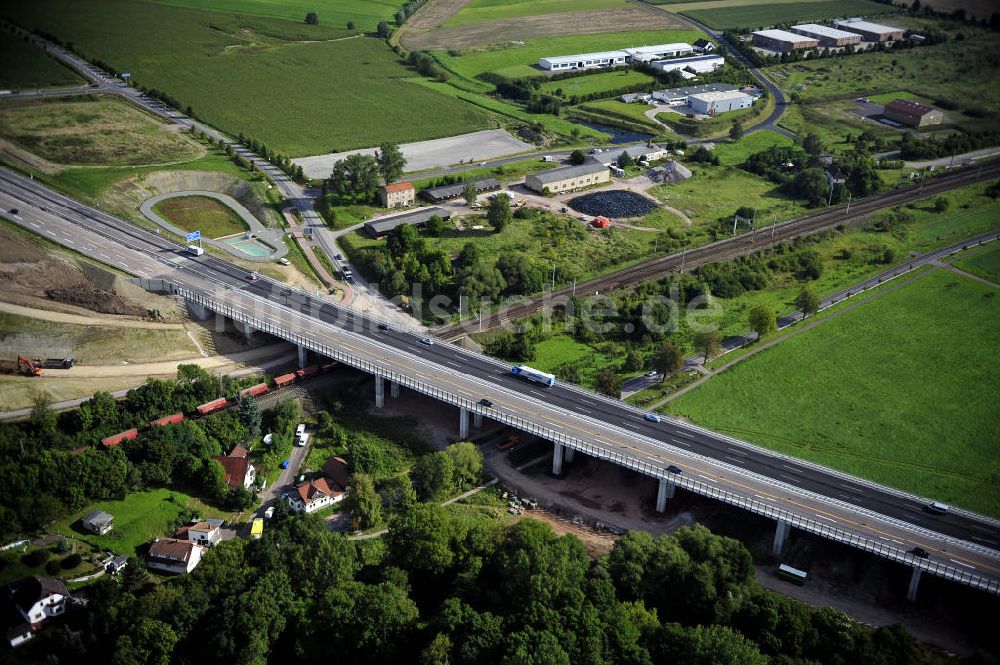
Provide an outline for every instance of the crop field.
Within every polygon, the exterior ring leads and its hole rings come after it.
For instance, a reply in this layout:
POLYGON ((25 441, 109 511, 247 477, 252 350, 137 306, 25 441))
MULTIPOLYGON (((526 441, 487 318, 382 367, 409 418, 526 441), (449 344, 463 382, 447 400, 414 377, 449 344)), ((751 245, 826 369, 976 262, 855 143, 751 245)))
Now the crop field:
POLYGON ((452 135, 489 127, 489 115, 468 104, 416 86, 399 86, 398 81, 415 76, 380 39, 361 37, 339 40, 347 31, 265 18, 247 18, 166 5, 118 0, 80 0, 68 11, 56 0, 43 0, 10 8, 13 19, 30 28, 38 28, 73 41, 78 51, 123 70, 131 71, 137 84, 166 91, 204 120, 233 135, 242 132, 291 157, 378 145, 382 141, 406 142, 452 135), (171 30, 160 30, 160 26, 170 24, 171 30))
POLYGON ((1000 285, 1000 247, 994 242, 983 249, 977 250, 971 250, 967 253, 960 255, 959 259, 952 262, 957 268, 991 281, 1000 285))
POLYGON ((165 125, 124 102, 115 100, 77 102, 29 102, 0 107, 0 135, 36 155, 57 164, 95 166, 129 166, 192 160, 204 154, 204 149, 196 143, 169 129, 165 125))
POLYGON ((248 228, 238 214, 226 205, 215 199, 203 196, 172 197, 153 205, 153 211, 179 227, 187 231, 201 230, 204 237, 215 238, 240 233, 248 228))
POLYGON ((1000 423, 996 407, 1000 394, 995 378, 1000 369, 1000 356, 992 352, 1000 342, 1000 330, 994 325, 1000 313, 996 290, 945 271, 933 271, 908 285, 756 355, 671 403, 670 410, 708 427, 882 483, 995 516, 1000 516, 1000 460, 995 453, 995 432, 1000 423))
POLYGON ((52 530, 65 536, 82 540, 96 546, 122 554, 134 555, 136 550, 158 536, 172 536, 174 523, 185 510, 192 510, 203 518, 226 518, 225 514, 211 509, 197 499, 181 491, 158 488, 142 492, 131 494, 125 499, 98 502, 54 524, 52 530), (92 510, 102 510, 115 517, 113 531, 100 537, 82 529, 77 521, 92 510))
POLYGON ((629 69, 625 70, 594 74, 546 82, 541 85, 540 89, 544 92, 568 98, 616 90, 631 86, 635 86, 653 82, 654 78, 646 74, 629 69))
POLYGON ((345 28, 348 21, 356 22, 358 30, 374 32, 378 22, 384 20, 391 22, 394 15, 405 3, 392 0, 152 0, 164 4, 244 15, 283 19, 296 22, 302 22, 307 13, 313 11, 317 13, 320 24, 345 28))
POLYGON ((692 30, 644 30, 637 31, 585 34, 527 39, 523 45, 512 45, 484 50, 475 50, 453 55, 445 51, 434 52, 434 56, 449 70, 464 78, 473 79, 481 74, 517 65, 535 66, 541 57, 619 49, 638 45, 680 42, 692 42, 700 37, 702 33, 692 30))
POLYGON ((727 6, 712 4, 714 8, 694 9, 689 5, 678 8, 681 13, 711 28, 721 30, 739 28, 758 28, 770 26, 779 23, 817 21, 846 16, 863 16, 872 17, 892 11, 888 6, 866 0, 834 0, 826 2, 807 1, 803 2, 783 2, 748 4, 738 3, 727 6))
POLYGON ((4 65, 0 72, 0 89, 31 89, 52 86, 65 86, 85 83, 77 75, 48 56, 40 49, 5 32, 0 39, 0 60, 4 65))
POLYGON ((444 23, 446 27, 529 16, 553 14, 566 12, 585 11, 617 8, 627 6, 625 0, 472 0, 459 11, 444 23))

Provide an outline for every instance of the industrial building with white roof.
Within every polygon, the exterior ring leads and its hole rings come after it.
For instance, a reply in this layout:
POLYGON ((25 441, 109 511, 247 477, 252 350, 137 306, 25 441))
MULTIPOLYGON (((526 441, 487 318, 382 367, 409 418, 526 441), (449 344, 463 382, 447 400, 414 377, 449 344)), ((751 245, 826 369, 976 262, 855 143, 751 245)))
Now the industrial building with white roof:
POLYGON ((650 46, 632 47, 618 50, 561 56, 554 56, 544 57, 539 60, 539 65, 542 69, 550 71, 563 71, 568 70, 618 66, 633 62, 643 62, 692 54, 694 50, 691 45, 684 43, 672 43, 650 46))
POLYGON ((855 44, 859 44, 861 40, 861 36, 855 33, 816 24, 803 24, 791 26, 790 31, 796 34, 817 39, 822 47, 840 47, 855 44))
POLYGON ((757 46, 771 50, 782 52, 818 47, 820 40, 783 30, 775 29, 770 29, 752 32, 752 43, 757 46))
POLYGON ((841 20, 835 20, 834 25, 843 30, 860 35, 864 41, 873 42, 893 41, 903 38, 905 31, 901 28, 867 22, 860 18, 849 18, 841 20))

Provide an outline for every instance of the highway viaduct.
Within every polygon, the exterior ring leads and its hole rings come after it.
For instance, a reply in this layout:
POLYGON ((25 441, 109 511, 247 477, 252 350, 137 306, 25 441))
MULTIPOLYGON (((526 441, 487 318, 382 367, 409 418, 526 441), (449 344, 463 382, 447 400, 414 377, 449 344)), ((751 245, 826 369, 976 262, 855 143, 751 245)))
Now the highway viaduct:
POLYGON ((1000 525, 998 521, 957 510, 944 517, 923 511, 926 500, 671 419, 656 423, 644 420, 644 412, 629 405, 561 382, 549 389, 514 377, 506 364, 448 344, 423 345, 418 335, 402 329, 380 330, 378 322, 335 304, 265 278, 248 279, 248 272, 209 255, 194 257, 172 241, 74 201, 20 175, 0 169, 0 209, 8 219, 51 240, 134 275, 142 286, 184 297, 197 315, 215 312, 231 319, 248 331, 262 331, 298 345, 303 364, 309 351, 374 375, 376 406, 384 404, 386 380, 394 396, 401 386, 457 407, 460 438, 468 436, 470 414, 474 426, 485 417, 554 442, 553 471, 557 474, 578 452, 640 472, 658 482, 657 509, 662 511, 678 487, 775 520, 774 552, 779 555, 791 528, 826 537, 912 568, 909 596, 914 598, 921 575, 927 572, 1000 596, 1000 525), (929 552, 927 559, 912 553, 916 547, 929 552), (671 464, 683 469, 679 475, 666 470, 671 464))

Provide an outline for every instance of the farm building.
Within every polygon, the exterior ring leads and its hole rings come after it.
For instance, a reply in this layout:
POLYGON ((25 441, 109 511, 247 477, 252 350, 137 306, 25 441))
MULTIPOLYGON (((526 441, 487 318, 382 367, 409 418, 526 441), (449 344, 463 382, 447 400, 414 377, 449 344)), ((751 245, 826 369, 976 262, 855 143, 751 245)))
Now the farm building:
POLYGON ((716 47, 714 43, 706 39, 698 39, 692 44, 693 48, 696 53, 709 53, 715 50, 716 47))
POLYGON ((730 84, 720 83, 714 83, 656 91, 652 93, 652 99, 661 104, 666 104, 672 106, 677 106, 686 105, 690 96, 694 94, 698 94, 707 92, 732 91, 738 90, 736 86, 730 84))
POLYGON ((688 103, 692 110, 700 114, 713 115, 730 111, 752 107, 753 97, 738 91, 717 91, 696 94, 689 97, 688 103))
POLYGON ((773 29, 752 32, 752 43, 756 46, 780 52, 786 52, 819 47, 819 40, 783 30, 773 29))
MULTIPOLYGON (((421 191, 421 197, 433 203, 438 203, 454 199, 460 198, 466 185, 464 182, 454 184, 426 189, 421 191)), ((474 185, 477 194, 499 190, 502 184, 494 178, 485 178, 474 181, 474 185)))
POLYGON ((616 164, 623 153, 627 153, 633 160, 638 161, 644 159, 650 162, 659 160, 668 156, 668 151, 660 146, 654 144, 646 146, 633 146, 616 150, 608 150, 591 156, 590 159, 605 166, 616 164))
POLYGON ((816 24, 803 24, 790 27, 790 32, 808 37, 818 39, 821 46, 828 47, 840 47, 859 44, 861 40, 861 35, 850 32, 816 24))
POLYGON ((399 226, 408 225, 422 226, 432 217, 436 215, 444 220, 450 218, 450 214, 446 209, 438 207, 428 207, 405 213, 373 219, 364 224, 365 231, 373 238, 380 238, 399 226))
POLYGON ((629 48, 624 49, 629 56, 629 61, 634 62, 645 62, 667 58, 673 58, 692 54, 695 51, 691 45, 684 43, 671 43, 667 44, 629 48))
POLYGON ((539 60, 540 68, 550 71, 561 71, 573 69, 583 69, 603 67, 612 67, 626 64, 629 54, 624 51, 611 51, 590 53, 564 56, 544 57, 539 60))
POLYGON ((584 165, 564 167, 541 173, 528 175, 525 180, 526 187, 540 193, 546 190, 553 193, 573 190, 600 183, 606 183, 610 181, 610 172, 607 167, 599 163, 589 163, 584 165))
POLYGON ((940 124, 943 120, 943 115, 941 111, 909 100, 897 99, 885 104, 883 115, 889 119, 909 127, 920 127, 935 124, 940 124))
POLYGON ((380 190, 380 199, 383 207, 392 208, 409 206, 414 204, 415 200, 415 190, 412 182, 399 182, 384 184, 380 190))
POLYGON ((901 28, 872 23, 865 21, 860 18, 851 18, 847 19, 834 21, 834 25, 840 29, 860 35, 865 42, 880 42, 893 41, 902 39, 905 31, 901 28))
POLYGON ((678 70, 690 70, 696 73, 705 73, 714 72, 725 64, 724 57, 715 55, 701 55, 696 56, 652 62, 650 66, 661 71, 666 72, 678 70))

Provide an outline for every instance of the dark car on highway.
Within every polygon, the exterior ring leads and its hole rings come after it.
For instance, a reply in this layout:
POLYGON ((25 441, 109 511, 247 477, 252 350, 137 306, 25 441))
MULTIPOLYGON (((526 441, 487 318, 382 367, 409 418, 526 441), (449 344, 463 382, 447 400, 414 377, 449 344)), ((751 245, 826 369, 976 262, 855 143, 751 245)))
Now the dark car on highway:
POLYGON ((678 474, 682 473, 682 469, 674 465, 670 465, 666 467, 666 471, 673 474, 678 474))
POLYGON ((917 557, 927 559, 925 558, 929 558, 929 553, 924 549, 920 547, 916 547, 912 549, 911 548, 910 553, 917 557))

